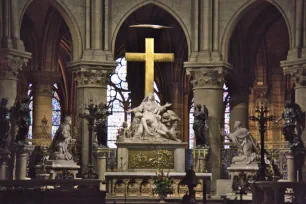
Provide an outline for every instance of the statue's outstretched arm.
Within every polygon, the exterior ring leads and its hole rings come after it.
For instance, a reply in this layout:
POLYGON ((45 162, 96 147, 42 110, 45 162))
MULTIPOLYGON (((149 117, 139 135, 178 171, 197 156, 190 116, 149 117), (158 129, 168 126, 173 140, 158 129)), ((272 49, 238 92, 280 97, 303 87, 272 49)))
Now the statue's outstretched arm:
POLYGON ((132 113, 141 112, 142 106, 142 105, 139 106, 132 109, 127 110, 126 112, 128 113, 132 113))
POLYGON ((277 123, 281 120, 283 119, 283 113, 275 122, 277 123))

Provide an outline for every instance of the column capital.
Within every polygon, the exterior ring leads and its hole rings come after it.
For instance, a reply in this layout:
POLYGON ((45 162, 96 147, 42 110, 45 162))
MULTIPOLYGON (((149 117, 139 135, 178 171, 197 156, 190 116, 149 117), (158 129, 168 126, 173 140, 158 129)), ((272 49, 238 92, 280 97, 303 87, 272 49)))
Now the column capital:
POLYGON ((191 82, 192 86, 193 84, 193 89, 204 88, 222 88, 223 85, 225 80, 225 75, 233 68, 230 64, 222 62, 203 63, 193 62, 184 62, 184 66, 187 70, 187 74, 192 74, 193 78, 191 82))
POLYGON ((33 83, 34 84, 48 84, 52 85, 52 84, 60 81, 61 74, 60 72, 56 72, 40 71, 30 71, 32 72, 27 72, 27 76, 33 83))
POLYGON ((30 152, 34 151, 34 146, 32 145, 28 145, 18 144, 16 143, 10 146, 10 150, 14 153, 19 154, 26 154, 30 152))
POLYGON ((27 72, 28 79, 32 82, 33 86, 33 95, 40 96, 47 96, 52 97, 52 85, 55 83, 59 82, 61 78, 61 73, 57 72, 51 72, 40 71, 36 72, 27 72))
POLYGON ((76 82, 78 88, 89 87, 106 87, 109 82, 110 78, 110 75, 113 71, 117 64, 116 62, 97 62, 87 61, 79 60, 81 61, 76 61, 72 63, 68 66, 72 70, 75 82, 76 82))
POLYGON ((10 79, 17 80, 19 72, 21 71, 24 64, 26 64, 31 57, 31 53, 19 51, 17 50, 7 48, 4 48, 0 49, 0 79, 10 79))
POLYGON ((302 59, 288 61, 290 60, 285 61, 281 61, 281 67, 283 68, 284 74, 290 74, 292 79, 292 81, 296 86, 297 88, 306 86, 306 58, 300 58, 302 59))
POLYGON ((93 152, 95 156, 97 159, 101 159, 105 158, 105 160, 108 156, 110 149, 108 147, 98 146, 99 147, 95 147, 93 150, 93 152))

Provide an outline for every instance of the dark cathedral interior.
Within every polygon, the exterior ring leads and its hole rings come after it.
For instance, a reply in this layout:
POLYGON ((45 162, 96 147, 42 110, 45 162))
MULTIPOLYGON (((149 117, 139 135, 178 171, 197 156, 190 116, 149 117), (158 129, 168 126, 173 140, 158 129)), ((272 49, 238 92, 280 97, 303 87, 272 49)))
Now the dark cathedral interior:
POLYGON ((0 204, 103 203, 107 204, 120 203, 191 203, 232 204, 236 203, 253 204, 281 204, 285 203, 306 204, 306 177, 305 156, 306 134, 306 0, 93 0, 0 0, 0 204))

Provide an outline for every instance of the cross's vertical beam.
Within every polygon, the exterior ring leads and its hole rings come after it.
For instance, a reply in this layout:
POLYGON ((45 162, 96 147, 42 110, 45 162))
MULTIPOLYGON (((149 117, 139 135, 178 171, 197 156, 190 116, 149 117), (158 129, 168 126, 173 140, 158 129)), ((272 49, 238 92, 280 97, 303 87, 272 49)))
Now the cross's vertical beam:
POLYGON ((146 38, 145 41, 145 46, 146 48, 145 53, 127 53, 126 52, 125 57, 127 61, 145 61, 145 89, 144 87, 145 96, 149 93, 154 91, 154 62, 173 62, 174 60, 174 54, 172 53, 161 53, 155 54, 154 51, 154 39, 152 38, 146 38))
POLYGON ((153 94, 154 92, 154 53, 154 39, 152 38, 146 38, 145 41, 146 45, 145 56, 146 60, 145 65, 145 95, 152 92, 153 94))

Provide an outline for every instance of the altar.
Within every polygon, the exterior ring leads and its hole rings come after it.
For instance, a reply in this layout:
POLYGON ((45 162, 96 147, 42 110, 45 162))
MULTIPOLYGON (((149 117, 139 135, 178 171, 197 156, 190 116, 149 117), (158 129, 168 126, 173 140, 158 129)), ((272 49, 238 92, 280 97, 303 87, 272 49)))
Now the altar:
POLYGON ((184 147, 187 143, 182 142, 178 143, 169 141, 165 142, 149 142, 145 143, 140 141, 138 142, 129 143, 125 142, 118 142, 116 143, 118 151, 117 163, 120 169, 124 171, 135 172, 144 172, 142 171, 151 172, 156 172, 156 169, 164 169, 168 170, 172 172, 185 172, 185 149, 184 147))
MULTIPOLYGON (((105 175, 107 186, 108 198, 115 197, 154 197, 152 193, 153 183, 153 177, 157 175, 156 172, 138 171, 140 172, 106 172, 105 175)), ((182 179, 187 174, 183 172, 169 172, 169 177, 173 178, 174 182, 173 183, 173 194, 168 196, 171 197, 182 198, 188 190, 187 186, 180 184, 182 179)), ((200 196, 202 199, 204 194, 205 196, 209 188, 209 183, 212 177, 212 173, 196 173, 198 180, 198 185, 194 188, 196 193, 196 197, 199 198, 200 196)), ((206 198, 204 195, 204 200, 206 198)), ((156 194, 155 197, 158 197, 156 194)))

